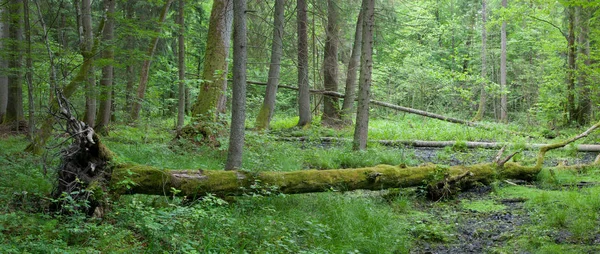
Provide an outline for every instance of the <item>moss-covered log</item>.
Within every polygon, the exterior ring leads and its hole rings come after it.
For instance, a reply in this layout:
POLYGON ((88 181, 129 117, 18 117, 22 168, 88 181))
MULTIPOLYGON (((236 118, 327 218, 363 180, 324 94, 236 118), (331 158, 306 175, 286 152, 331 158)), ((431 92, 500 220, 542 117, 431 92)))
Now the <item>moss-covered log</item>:
POLYGON ((210 193, 221 196, 240 195, 259 186, 270 189, 276 187, 280 193, 290 194, 328 191, 332 189, 346 191, 359 189, 378 190, 390 188, 398 188, 422 186, 428 183, 437 181, 436 176, 448 176, 452 177, 471 172, 471 176, 464 178, 459 185, 466 188, 476 182, 487 184, 497 178, 504 179, 519 179, 529 181, 534 180, 540 169, 535 167, 522 166, 514 163, 506 163, 502 169, 498 169, 496 165, 491 163, 468 166, 461 166, 443 167, 438 165, 430 164, 414 167, 380 165, 372 167, 351 169, 305 170, 289 172, 256 172, 234 171, 204 170, 162 170, 150 166, 134 165, 119 165, 113 171, 111 182, 112 189, 121 194, 136 194, 171 195, 172 188, 180 190, 179 194, 187 196, 202 196, 210 193))

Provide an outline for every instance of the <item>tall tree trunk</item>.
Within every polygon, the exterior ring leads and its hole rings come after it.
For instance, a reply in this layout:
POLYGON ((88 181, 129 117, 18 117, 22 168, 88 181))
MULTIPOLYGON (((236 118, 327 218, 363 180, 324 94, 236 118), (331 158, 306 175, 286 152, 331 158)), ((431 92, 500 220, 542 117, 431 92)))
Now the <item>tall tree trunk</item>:
POLYGON ((284 29, 284 22, 285 0, 276 0, 274 8, 274 25, 271 52, 271 60, 264 100, 261 108, 256 120, 256 129, 259 130, 268 129, 272 118, 275 106, 277 89, 280 73, 280 66, 282 54, 283 43, 282 41, 284 29))
POLYGON ((94 55, 92 54, 94 42, 93 36, 92 25, 91 0, 82 0, 81 5, 81 22, 83 30, 82 53, 84 61, 90 62, 90 68, 86 76, 85 97, 86 102, 84 123, 93 127, 96 116, 96 86, 94 66, 94 55))
POLYGON ((487 71, 487 62, 486 64, 487 56, 486 44, 487 42, 487 34, 486 27, 487 19, 486 0, 482 0, 482 26, 481 30, 482 34, 481 59, 481 76, 482 80, 480 94, 480 99, 477 113, 473 119, 473 121, 478 121, 482 120, 485 113, 486 105, 486 94, 485 87, 486 89, 487 71))
MULTIPOLYGON (((324 52, 323 70, 324 76, 324 87, 326 91, 332 91, 337 92, 338 88, 338 52, 339 30, 337 9, 338 7, 335 0, 328 0, 328 12, 325 47, 324 52)), ((325 126, 338 126, 341 124, 341 120, 339 102, 339 98, 327 97, 323 97, 323 107, 322 124, 325 126)))
POLYGON ((26 48, 26 72, 25 76, 27 85, 28 99, 28 136, 30 140, 34 140, 35 120, 34 107, 33 92, 33 79, 32 75, 33 69, 32 50, 31 33, 29 5, 29 1, 23 1, 25 34, 26 48))
POLYGON ((185 30, 184 16, 184 12, 185 0, 179 0, 178 18, 177 22, 179 26, 178 37, 178 72, 179 76, 178 97, 178 108, 177 127, 177 131, 180 131, 184 124, 185 116, 186 91, 185 76, 186 67, 185 64, 185 40, 184 36, 185 30))
POLYGON ((96 132, 103 134, 107 134, 108 132, 106 128, 110 121, 112 109, 112 96, 113 74, 114 69, 113 65, 114 55, 114 51, 112 45, 114 26, 114 17, 116 0, 104 0, 104 7, 107 12, 107 17, 104 30, 103 29, 102 39, 104 43, 108 43, 110 45, 104 49, 102 53, 102 57, 108 64, 102 68, 102 77, 100 81, 101 92, 100 99, 100 105, 99 114, 96 120, 96 126, 95 128, 96 132))
MULTIPOLYGON (((126 67, 126 79, 125 100, 124 109, 126 112, 130 112, 133 106, 133 102, 132 99, 133 95, 133 91, 135 83, 134 64, 132 63, 133 59, 128 59, 126 67)), ((135 0, 130 0, 126 2, 125 17, 128 20, 133 20, 135 0)), ((126 36, 125 50, 132 54, 135 47, 134 42, 134 38, 132 34, 126 36)))
MULTIPOLYGON (((151 44, 148 50, 146 58, 143 63, 140 75, 140 80, 139 85, 137 91, 137 97, 133 104, 131 115, 131 120, 135 121, 139 118, 139 114, 141 110, 141 104, 144 99, 148 81, 151 62, 157 46, 159 38, 158 34, 157 36, 152 39, 151 44)), ((158 33, 160 33, 162 25, 164 22, 168 13, 168 10, 173 0, 167 0, 160 15, 160 17, 157 25, 158 27, 158 33)))
POLYGON ((346 97, 344 98, 341 115, 343 120, 345 124, 352 125, 352 113, 354 102, 356 95, 357 69, 358 70, 360 63, 360 54, 362 42, 363 12, 364 11, 361 7, 357 20, 351 56, 349 60, 345 88, 345 93, 346 97))
MULTIPOLYGON (((500 121, 504 123, 508 123, 507 109, 508 111, 507 98, 508 92, 506 87, 507 69, 507 64, 506 60, 507 54, 507 49, 506 26, 506 20, 503 20, 501 30, 501 52, 500 75, 500 80, 501 100, 500 121)), ((507 0, 502 0, 502 5, 503 9, 507 9, 507 0)))
POLYGON ((568 52, 567 55, 567 99, 568 121, 571 122, 577 120, 577 112, 575 100, 575 96, 576 90, 575 91, 576 69, 576 55, 575 34, 575 6, 567 6, 566 8, 568 32, 567 39, 568 44, 567 47, 568 52))
POLYGON ((298 50, 298 85, 299 89, 298 93, 299 119, 297 126, 304 127, 310 125, 312 119, 310 108, 310 94, 309 90, 310 88, 308 74, 308 58, 307 23, 307 4, 306 0, 297 0, 297 16, 298 50))
POLYGON ((353 150, 366 150, 368 135, 369 110, 371 78, 373 62, 372 58, 373 46, 374 11, 374 0, 362 0, 362 7, 364 16, 362 36, 363 40, 361 51, 361 69, 359 79, 359 87, 357 113, 353 144, 353 150))
MULTIPOLYGON (((8 64, 6 55, 0 55, 0 123, 2 123, 5 116, 7 112, 8 96, 8 64)), ((6 41, 8 37, 8 13, 4 6, 0 6, 0 50, 3 52, 8 52, 9 50, 6 41)))
POLYGON ((202 75, 202 82, 199 94, 196 102, 192 108, 192 117, 203 117, 202 121, 217 121, 218 115, 224 113, 226 109, 225 104, 226 100, 226 96, 228 64, 227 59, 229 54, 229 50, 231 34, 231 29, 233 17, 232 4, 236 1, 226 0, 214 0, 209 23, 209 27, 206 47, 204 67, 202 75))
POLYGON ((246 39, 247 34, 246 27, 246 0, 235 0, 233 5, 234 13, 234 29, 233 52, 233 65, 232 110, 230 135, 228 153, 225 166, 225 170, 241 169, 242 163, 242 158, 244 142, 246 95, 246 73, 247 51, 247 44, 246 39))
POLYGON ((10 124, 15 124, 14 129, 18 130, 20 121, 24 120, 22 90, 22 77, 21 73, 22 65, 22 52, 21 48, 22 36, 22 31, 21 27, 22 23, 22 6, 23 4, 21 0, 12 0, 8 2, 9 26, 9 47, 10 52, 8 54, 9 58, 8 65, 9 70, 8 81, 8 98, 7 111, 3 123, 10 124))
POLYGON ((584 126, 590 122, 592 105, 590 96, 591 92, 588 76, 589 70, 591 64, 590 55, 590 47, 589 30, 590 12, 586 7, 580 6, 578 8, 577 22, 580 29, 578 38, 579 54, 580 59, 583 58, 583 61, 580 60, 579 65, 577 66, 579 77, 578 76, 579 89, 581 92, 577 93, 581 96, 579 101, 577 121, 579 125, 584 126))

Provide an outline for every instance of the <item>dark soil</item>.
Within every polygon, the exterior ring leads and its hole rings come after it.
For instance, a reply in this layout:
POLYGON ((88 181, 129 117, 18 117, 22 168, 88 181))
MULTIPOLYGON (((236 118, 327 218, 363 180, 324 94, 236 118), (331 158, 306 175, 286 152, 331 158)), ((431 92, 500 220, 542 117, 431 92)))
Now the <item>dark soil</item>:
MULTIPOLYGON (((439 209, 439 207, 435 207, 433 203, 425 204, 424 210, 443 221, 439 222, 446 225, 453 225, 454 231, 448 241, 438 242, 424 241, 417 241, 417 245, 411 250, 411 253, 434 253, 439 254, 450 253, 454 254, 459 253, 486 253, 493 252, 494 247, 501 247, 508 241, 513 238, 519 237, 521 233, 519 226, 528 223, 530 219, 523 207, 523 203, 518 201, 503 202, 499 200, 495 202, 504 204, 507 208, 497 212, 479 212, 470 210, 466 210, 460 207, 460 202, 456 201, 446 201, 451 204, 449 209, 439 209)), ((491 189, 488 187, 482 187, 464 193, 459 196, 459 200, 480 200, 489 199, 488 193, 491 189)))

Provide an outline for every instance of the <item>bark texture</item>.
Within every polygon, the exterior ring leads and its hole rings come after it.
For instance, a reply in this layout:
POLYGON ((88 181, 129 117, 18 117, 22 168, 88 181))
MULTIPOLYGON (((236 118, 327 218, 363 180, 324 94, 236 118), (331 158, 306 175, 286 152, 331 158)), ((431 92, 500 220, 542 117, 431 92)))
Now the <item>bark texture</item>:
POLYGON ((353 150, 365 150, 367 145, 368 133, 369 111, 370 95, 371 77, 373 62, 372 58, 373 44, 374 11, 374 0, 362 0, 362 6, 364 15, 363 30, 363 42, 361 50, 361 68, 359 80, 359 84, 358 103, 353 145, 353 150))
POLYGON ((298 87, 299 121, 297 125, 299 127, 305 127, 310 125, 312 118, 310 108, 310 94, 309 89, 310 89, 308 73, 308 48, 307 21, 308 23, 307 14, 307 4, 306 0, 297 0, 297 16, 298 50, 298 87))
POLYGON ((227 170, 241 169, 242 163, 242 158, 244 142, 246 94, 246 64, 247 60, 246 17, 246 0, 236 0, 234 3, 234 15, 233 66, 233 84, 232 107, 231 126, 228 153, 225 168, 227 170))
POLYGON ((256 120, 256 129, 259 130, 269 129, 270 122, 274 113, 276 98, 277 87, 279 82, 281 57, 282 57, 283 45, 284 20, 285 0, 276 0, 274 8, 274 23, 273 36, 271 48, 271 59, 266 90, 264 100, 256 120))
MULTIPOLYGON (((0 123, 2 123, 7 111, 8 97, 8 72, 7 74, 8 66, 7 57, 4 53, 0 57, 0 123)), ((3 52, 8 52, 8 45, 4 42, 8 37, 8 32, 7 13, 5 7, 0 7, 0 50, 3 52)))
MULTIPOLYGON (((328 10, 326 36, 323 65, 324 83, 324 87, 326 91, 332 91, 337 92, 338 88, 338 44, 339 40, 338 7, 335 0, 328 0, 328 10)), ((321 123, 325 126, 339 126, 341 123, 339 100, 334 97, 323 97, 323 113, 321 123)))
MULTIPOLYGON (((508 110, 507 97, 508 93, 506 85, 507 71, 507 49, 506 26, 506 20, 503 20, 501 28, 501 54, 500 59, 501 57, 500 70, 500 86, 501 96, 500 117, 500 121, 504 123, 508 123, 508 113, 507 115, 508 110)), ((502 0, 502 5, 503 9, 507 9, 507 0, 502 0)))
POLYGON ((8 78, 8 90, 7 111, 2 124, 14 124, 13 130, 19 130, 22 126, 19 125, 24 119, 22 90, 22 50, 21 46, 22 40, 22 6, 23 4, 21 0, 9 0, 7 6, 9 16, 8 21, 9 25, 8 29, 9 35, 8 45, 9 43, 8 64, 9 71, 8 78))
POLYGON ((86 103, 84 119, 85 123, 90 126, 93 126, 96 118, 96 83, 94 67, 94 56, 93 51, 94 41, 94 37, 92 29, 92 19, 91 0, 82 0, 80 12, 81 13, 82 39, 82 44, 81 53, 85 62, 89 62, 90 66, 87 74, 86 72, 85 95, 85 99, 86 103))
POLYGON ((228 60, 233 14, 232 5, 234 1, 228 0, 215 0, 213 3, 210 19, 206 48, 204 67, 202 74, 202 82, 199 94, 196 102, 192 108, 192 117, 201 117, 203 121, 216 122, 219 114, 224 113, 226 109, 225 106, 226 98, 225 94, 227 86, 226 79, 228 71, 228 60))
POLYGON ((177 131, 180 131, 184 124, 185 116, 186 91, 185 76, 186 67, 185 64, 185 40, 184 35, 185 31, 184 14, 185 0, 179 0, 179 5, 177 22, 179 26, 178 37, 178 73, 179 77, 178 94, 178 108, 177 127, 177 131))
POLYGON ((363 11, 364 11, 361 7, 357 20, 351 56, 349 60, 345 86, 345 97, 343 103, 341 114, 342 119, 344 124, 351 125, 352 123, 352 117, 354 105, 354 101, 356 97, 357 72, 360 65, 360 54, 362 43, 363 11))
POLYGON ((112 110, 112 96, 113 74, 114 66, 113 68, 114 50, 112 46, 113 40, 114 23, 115 17, 114 18, 115 10, 116 0, 104 0, 104 7, 107 12, 107 16, 102 38, 103 42, 109 45, 102 51, 102 58, 109 63, 102 68, 102 77, 100 81, 100 87, 101 89, 99 113, 96 120, 96 131, 101 134, 107 134, 108 132, 106 128, 110 121, 112 110))

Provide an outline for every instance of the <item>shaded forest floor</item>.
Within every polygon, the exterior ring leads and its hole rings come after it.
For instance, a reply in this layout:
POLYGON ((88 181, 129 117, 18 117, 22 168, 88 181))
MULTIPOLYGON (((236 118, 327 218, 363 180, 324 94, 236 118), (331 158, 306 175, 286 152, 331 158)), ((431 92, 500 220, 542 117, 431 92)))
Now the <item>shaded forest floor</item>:
MULTIPOLYGON (((140 195, 123 196, 114 202, 113 209, 101 220, 77 214, 70 216, 55 216, 38 208, 52 201, 39 199, 51 190, 51 172, 45 177, 41 168, 42 159, 20 152, 28 144, 23 136, 9 136, 0 138, 0 202, 7 205, 0 209, 0 253, 80 253, 84 252, 181 253, 230 252, 290 253, 600 253, 600 168, 583 172, 542 170, 535 183, 499 182, 467 191, 452 199, 435 202, 425 200, 422 188, 346 192, 340 189, 333 189, 328 192, 296 195, 282 195, 274 188, 265 188, 258 183, 242 197, 223 199, 211 196, 191 202, 168 193, 161 197, 140 195)), ((459 146, 440 149, 393 148, 373 146, 366 152, 353 152, 347 143, 325 144, 318 142, 275 142, 276 136, 328 136, 349 137, 352 130, 327 130, 316 126, 309 130, 286 130, 296 119, 274 123, 274 130, 269 135, 248 131, 243 168, 253 171, 269 170, 280 171, 302 170, 308 168, 347 168, 389 164, 416 165, 429 162, 444 164, 471 164, 491 161, 497 151, 480 149, 462 150, 459 146)), ((167 168, 222 168, 225 160, 226 146, 215 149, 196 147, 184 141, 171 142, 172 132, 166 123, 151 123, 142 127, 116 126, 104 142, 117 154, 116 163, 131 162, 167 168)), ((524 143, 524 138, 416 118, 407 117, 401 121, 378 120, 372 121, 370 133, 373 139, 411 139, 480 141, 485 140, 524 143)), ((567 149, 550 153, 548 165, 594 160, 594 154, 578 153, 567 149)), ((533 157, 525 151, 514 158, 523 164, 533 163, 533 157)), ((598 143, 596 133, 582 142, 598 143)), ((564 130, 565 136, 578 130, 564 130)), ((518 150, 518 145, 507 149, 518 150)), ((552 142, 540 139, 534 142, 552 142)))

